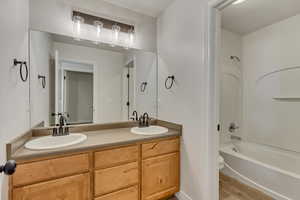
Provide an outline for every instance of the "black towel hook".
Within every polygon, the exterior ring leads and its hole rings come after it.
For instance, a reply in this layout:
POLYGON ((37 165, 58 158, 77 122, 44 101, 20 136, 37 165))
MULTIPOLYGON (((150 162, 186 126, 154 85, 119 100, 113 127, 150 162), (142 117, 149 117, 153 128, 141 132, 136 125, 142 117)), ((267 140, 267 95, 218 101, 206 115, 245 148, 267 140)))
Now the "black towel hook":
POLYGON ((145 92, 146 88, 148 83, 146 82, 142 82, 140 88, 141 92, 145 92))
POLYGON ((38 75, 38 79, 42 79, 42 87, 45 88, 46 86, 46 77, 41 75, 38 75))
POLYGON ((173 74, 172 76, 168 76, 165 81, 165 88, 169 90, 170 89, 172 88, 175 80, 175 76, 173 74), (171 83, 168 85, 169 78, 170 80, 171 78, 171 83))
POLYGON ((14 66, 20 65, 20 77, 23 82, 26 82, 28 78, 29 74, 27 63, 26 61, 19 61, 16 59, 14 59, 14 66), (25 76, 24 78, 23 72, 23 68, 25 68, 25 76))

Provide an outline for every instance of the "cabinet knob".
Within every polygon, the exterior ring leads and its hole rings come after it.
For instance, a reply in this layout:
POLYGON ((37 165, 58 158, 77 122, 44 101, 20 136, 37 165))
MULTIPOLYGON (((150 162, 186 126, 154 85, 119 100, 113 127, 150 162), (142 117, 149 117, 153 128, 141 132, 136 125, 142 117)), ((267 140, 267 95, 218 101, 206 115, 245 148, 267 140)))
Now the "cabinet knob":
POLYGON ((16 170, 17 165, 15 161, 14 160, 10 160, 8 161, 7 161, 5 165, 0 166, 0 173, 2 173, 2 172, 7 175, 11 175, 14 174, 14 173, 16 170))

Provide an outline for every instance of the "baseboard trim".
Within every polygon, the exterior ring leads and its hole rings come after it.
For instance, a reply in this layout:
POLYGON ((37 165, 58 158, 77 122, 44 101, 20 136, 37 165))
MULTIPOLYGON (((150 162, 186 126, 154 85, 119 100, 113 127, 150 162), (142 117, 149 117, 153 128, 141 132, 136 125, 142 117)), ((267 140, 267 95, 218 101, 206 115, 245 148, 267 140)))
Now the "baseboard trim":
POLYGON ((192 200, 192 198, 188 196, 185 192, 181 191, 179 192, 175 195, 178 199, 179 200, 192 200))

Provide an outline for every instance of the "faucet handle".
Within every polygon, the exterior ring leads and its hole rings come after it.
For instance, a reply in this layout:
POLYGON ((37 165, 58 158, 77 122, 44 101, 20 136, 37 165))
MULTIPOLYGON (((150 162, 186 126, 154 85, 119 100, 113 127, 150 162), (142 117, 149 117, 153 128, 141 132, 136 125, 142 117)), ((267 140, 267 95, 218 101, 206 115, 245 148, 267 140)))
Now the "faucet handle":
POLYGON ((144 117, 142 116, 140 116, 138 122, 139 120, 139 127, 143 127, 144 125, 144 117))
POLYGON ((58 135, 58 131, 56 127, 55 126, 52 130, 52 136, 57 136, 58 135))

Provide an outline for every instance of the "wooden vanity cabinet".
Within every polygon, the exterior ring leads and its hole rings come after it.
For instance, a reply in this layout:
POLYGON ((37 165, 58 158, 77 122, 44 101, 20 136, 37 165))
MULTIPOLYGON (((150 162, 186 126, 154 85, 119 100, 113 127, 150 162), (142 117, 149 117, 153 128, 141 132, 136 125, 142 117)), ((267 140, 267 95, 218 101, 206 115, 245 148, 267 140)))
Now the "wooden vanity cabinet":
POLYGON ((179 138, 167 138, 144 143, 139 143, 123 147, 115 147, 108 149, 96 150, 74 155, 47 158, 47 159, 18 163, 17 171, 10 179, 10 199, 13 200, 118 200, 157 200, 168 197, 179 191, 179 138))

